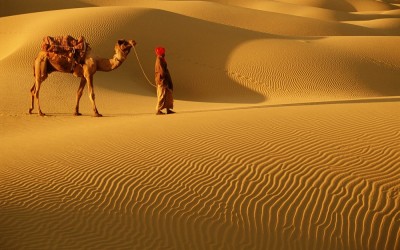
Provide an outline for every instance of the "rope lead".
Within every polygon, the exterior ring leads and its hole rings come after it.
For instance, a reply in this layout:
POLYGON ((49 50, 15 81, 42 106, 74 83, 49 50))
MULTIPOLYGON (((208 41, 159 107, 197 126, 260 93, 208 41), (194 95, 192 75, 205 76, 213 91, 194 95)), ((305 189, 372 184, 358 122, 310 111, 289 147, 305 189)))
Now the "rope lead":
POLYGON ((143 68, 137 53, 135 46, 133 46, 134 51, 139 65, 141 69, 143 74, 150 85, 154 87, 158 87, 152 83, 147 76, 143 68))

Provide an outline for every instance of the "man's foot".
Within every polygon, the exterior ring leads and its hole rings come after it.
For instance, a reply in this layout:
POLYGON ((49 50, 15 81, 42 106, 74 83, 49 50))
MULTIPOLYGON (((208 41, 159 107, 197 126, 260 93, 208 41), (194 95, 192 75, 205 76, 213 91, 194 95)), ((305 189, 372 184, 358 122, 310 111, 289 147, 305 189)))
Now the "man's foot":
POLYGON ((157 111, 156 114, 157 115, 164 115, 166 114, 161 111, 157 111))
POLYGON ((167 109, 167 114, 174 114, 175 112, 169 109, 167 109))

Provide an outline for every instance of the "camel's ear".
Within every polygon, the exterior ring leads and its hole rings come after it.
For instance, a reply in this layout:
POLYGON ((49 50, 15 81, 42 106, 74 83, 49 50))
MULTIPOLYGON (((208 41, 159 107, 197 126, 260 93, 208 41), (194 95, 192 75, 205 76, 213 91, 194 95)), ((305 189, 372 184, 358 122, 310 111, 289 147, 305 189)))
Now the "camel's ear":
POLYGON ((125 43, 126 41, 122 39, 119 39, 118 42, 119 45, 121 45, 125 43))

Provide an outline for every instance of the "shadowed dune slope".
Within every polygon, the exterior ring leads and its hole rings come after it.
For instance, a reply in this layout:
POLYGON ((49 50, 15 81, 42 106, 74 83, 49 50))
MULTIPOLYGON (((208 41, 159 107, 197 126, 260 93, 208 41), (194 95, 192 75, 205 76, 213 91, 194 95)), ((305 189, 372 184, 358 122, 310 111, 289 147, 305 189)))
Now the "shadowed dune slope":
POLYGON ((7 16, 23 14, 36 12, 47 11, 64 9, 79 8, 89 7, 93 5, 85 3, 81 1, 77 0, 61 1, 55 2, 51 0, 24 0, 23 3, 18 1, 8 0, 2 0, 0 4, 1 4, 0 13, 0 17, 7 16))

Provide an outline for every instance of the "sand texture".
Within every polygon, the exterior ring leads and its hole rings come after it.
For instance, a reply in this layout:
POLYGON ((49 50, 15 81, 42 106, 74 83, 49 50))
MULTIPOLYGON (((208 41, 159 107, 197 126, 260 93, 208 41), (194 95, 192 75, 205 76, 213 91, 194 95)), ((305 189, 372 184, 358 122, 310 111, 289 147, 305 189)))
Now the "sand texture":
POLYGON ((400 248, 400 2, 364 0, 290 0, 268 1, 217 0, 213 1, 94 0, 66 1, 32 0, 20 1, 0 0, 0 249, 289 249, 373 249, 396 250, 400 248), (151 81, 154 77, 155 47, 162 44, 167 50, 166 58, 174 81, 175 115, 155 116, 156 90, 145 79, 133 49, 121 67, 111 72, 97 72, 93 78, 97 107, 104 117, 94 118, 86 87, 80 103, 81 117, 73 116, 79 80, 71 74, 54 72, 41 85, 40 102, 44 117, 28 113, 31 102, 30 89, 34 81, 33 64, 40 48, 43 36, 84 36, 98 57, 111 58, 117 39, 135 39, 137 55, 151 81))

